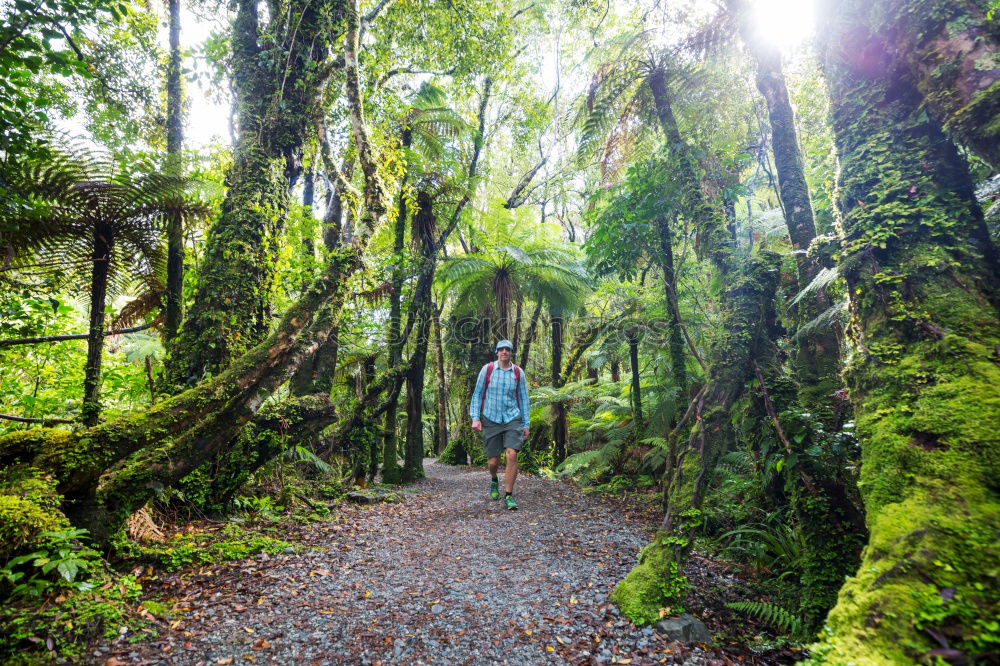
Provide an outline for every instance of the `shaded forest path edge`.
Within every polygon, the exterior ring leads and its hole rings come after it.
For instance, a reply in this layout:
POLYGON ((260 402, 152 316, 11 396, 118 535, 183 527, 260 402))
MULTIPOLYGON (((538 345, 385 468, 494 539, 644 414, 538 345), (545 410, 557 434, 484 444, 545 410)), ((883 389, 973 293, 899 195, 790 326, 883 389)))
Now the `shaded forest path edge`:
MULTIPOLYGON (((403 502, 341 507, 336 522, 314 526, 323 533, 322 548, 272 557, 265 554, 223 567, 221 572, 167 584, 163 592, 184 614, 156 639, 133 645, 124 640, 96 646, 89 656, 97 664, 413 664, 664 663, 714 666, 730 663, 731 651, 669 641, 650 628, 639 629, 620 616, 607 597, 616 583, 626 575, 650 535, 650 515, 607 496, 585 495, 570 484, 521 475, 515 491, 521 510, 509 511, 488 497, 488 475, 481 469, 448 467, 429 460, 424 462, 427 478, 403 490, 403 502)), ((726 587, 725 575, 713 574, 726 587)))

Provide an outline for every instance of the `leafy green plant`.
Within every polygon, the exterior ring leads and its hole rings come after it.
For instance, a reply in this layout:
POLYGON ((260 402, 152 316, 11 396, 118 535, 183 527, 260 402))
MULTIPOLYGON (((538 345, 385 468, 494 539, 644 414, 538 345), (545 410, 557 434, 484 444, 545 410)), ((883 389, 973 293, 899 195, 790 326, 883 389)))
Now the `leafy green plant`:
POLYGON ((119 637, 125 628, 137 632, 150 633, 148 618, 135 612, 135 604, 142 590, 141 586, 131 574, 112 578, 108 573, 102 573, 93 588, 88 590, 59 588, 60 593, 43 604, 32 598, 25 598, 0 605, 0 662, 24 664, 49 663, 37 653, 45 649, 48 657, 57 656, 75 663, 81 663, 80 655, 87 642, 99 636, 109 639, 119 637))
POLYGON ((767 602, 745 601, 725 603, 726 607, 757 619, 795 638, 804 638, 804 627, 801 619, 782 607, 767 602))
POLYGON ((81 579, 83 575, 101 564, 100 553, 82 543, 88 530, 71 528, 69 529, 44 532, 40 535, 44 540, 40 547, 32 553, 12 558, 0 570, 0 580, 10 587, 9 596, 13 598, 24 596, 39 597, 59 587, 88 591, 93 588, 93 583, 81 579))
POLYGON ((725 557, 753 564, 776 575, 777 581, 789 576, 798 576, 801 571, 804 553, 806 548, 800 531, 789 524, 768 525, 762 524, 743 526, 729 531, 720 536, 720 541, 724 544, 721 553, 725 557))

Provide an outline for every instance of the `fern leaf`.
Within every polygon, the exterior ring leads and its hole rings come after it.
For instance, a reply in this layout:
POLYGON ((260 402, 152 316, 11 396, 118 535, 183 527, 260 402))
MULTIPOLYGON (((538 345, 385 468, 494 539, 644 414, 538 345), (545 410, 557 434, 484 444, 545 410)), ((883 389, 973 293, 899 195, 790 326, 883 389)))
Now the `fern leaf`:
POLYGON ((766 602, 742 601, 725 603, 726 607, 759 620, 786 634, 796 637, 801 637, 804 632, 804 626, 802 620, 789 611, 779 606, 766 602))

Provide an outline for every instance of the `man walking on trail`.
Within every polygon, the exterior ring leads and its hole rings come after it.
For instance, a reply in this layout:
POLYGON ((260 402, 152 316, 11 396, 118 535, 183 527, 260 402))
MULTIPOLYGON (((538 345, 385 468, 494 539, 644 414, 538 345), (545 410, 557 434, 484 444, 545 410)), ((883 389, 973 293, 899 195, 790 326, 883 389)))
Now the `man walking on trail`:
POLYGON ((513 346, 509 340, 500 340, 496 346, 497 361, 486 364, 480 371, 470 406, 472 429, 483 433, 485 451, 491 476, 490 497, 495 500, 500 500, 498 473, 500 453, 506 452, 504 507, 513 511, 519 508, 513 496, 513 489, 517 474, 517 454, 529 434, 530 410, 526 379, 522 370, 512 362, 513 346))

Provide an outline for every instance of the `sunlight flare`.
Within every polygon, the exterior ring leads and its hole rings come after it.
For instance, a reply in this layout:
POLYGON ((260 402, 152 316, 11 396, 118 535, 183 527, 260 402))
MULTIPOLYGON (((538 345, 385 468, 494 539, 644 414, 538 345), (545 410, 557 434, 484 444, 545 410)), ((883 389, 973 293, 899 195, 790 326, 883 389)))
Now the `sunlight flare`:
POLYGON ((794 47, 811 37, 815 29, 816 11, 816 0, 757 0, 754 4, 754 20, 759 34, 772 43, 783 49, 794 47))

